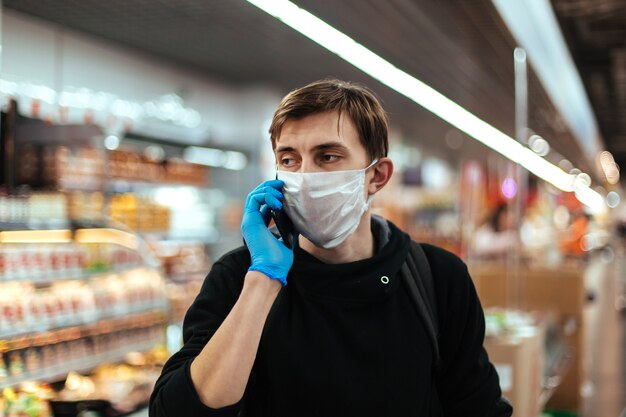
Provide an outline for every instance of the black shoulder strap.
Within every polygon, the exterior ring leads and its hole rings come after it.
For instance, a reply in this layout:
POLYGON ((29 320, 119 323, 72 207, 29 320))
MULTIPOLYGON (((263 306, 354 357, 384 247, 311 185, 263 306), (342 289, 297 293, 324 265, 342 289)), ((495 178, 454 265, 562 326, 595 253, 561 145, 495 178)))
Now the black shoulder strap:
POLYGON ((421 245, 417 242, 411 241, 411 246, 406 261, 402 267, 403 274, 409 293, 414 301, 419 315, 423 320, 433 348, 433 356, 435 367, 439 366, 440 359, 438 342, 439 336, 439 325, 437 315, 437 309, 434 285, 434 279, 428 261, 421 245))
MULTIPOLYGON (((441 368, 441 361, 439 349, 439 336, 440 330, 438 321, 436 296, 434 286, 434 278, 427 258, 422 247, 419 243, 411 241, 411 246, 406 261, 402 267, 402 273, 410 295, 416 306, 419 315, 423 320, 432 343, 434 364, 433 371, 433 383, 438 379, 441 368)), ((495 417, 511 417, 513 410, 507 399, 501 396, 496 402, 489 415, 495 417)), ((439 417, 443 415, 442 407, 438 393, 437 385, 433 385, 431 393, 430 412, 430 417, 439 417)))
POLYGON ((405 280, 410 295, 413 300, 419 315, 423 320, 430 339, 433 352, 433 365, 432 378, 433 384, 431 393, 430 412, 430 417, 437 417, 442 415, 442 410, 437 388, 436 382, 440 368, 439 335, 439 327, 437 313, 437 307, 434 286, 434 279, 428 261, 421 245, 417 242, 411 241, 411 246, 406 260, 402 267, 403 276, 405 280))

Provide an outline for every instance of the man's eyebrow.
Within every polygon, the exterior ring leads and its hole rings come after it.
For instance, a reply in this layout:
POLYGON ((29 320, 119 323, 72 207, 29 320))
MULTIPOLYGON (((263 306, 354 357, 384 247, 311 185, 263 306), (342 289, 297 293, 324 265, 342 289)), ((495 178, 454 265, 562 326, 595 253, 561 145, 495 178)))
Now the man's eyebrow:
MULTIPOLYGON (((312 149, 318 151, 320 150, 333 149, 348 149, 346 145, 342 142, 336 141, 332 141, 317 145, 312 149)), ((295 151, 295 148, 288 146, 278 146, 275 150, 276 153, 287 152, 291 152, 295 151)))
POLYGON ((275 152, 279 153, 280 152, 291 152, 295 150, 293 147, 289 146, 278 146, 275 150, 275 152))
POLYGON ((323 143, 316 146, 313 148, 316 150, 337 149, 337 148, 342 149, 348 149, 346 145, 342 142, 337 141, 333 141, 331 142, 323 143))

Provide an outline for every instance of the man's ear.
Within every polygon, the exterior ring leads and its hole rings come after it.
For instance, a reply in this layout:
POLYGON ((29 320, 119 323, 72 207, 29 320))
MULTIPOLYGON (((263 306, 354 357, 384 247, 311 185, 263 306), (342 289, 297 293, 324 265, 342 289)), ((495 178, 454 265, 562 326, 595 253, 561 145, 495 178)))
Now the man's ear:
POLYGON ((373 168, 373 173, 368 184, 368 194, 371 195, 377 192, 385 186, 390 179, 393 173, 393 163, 391 159, 387 157, 381 157, 373 168))

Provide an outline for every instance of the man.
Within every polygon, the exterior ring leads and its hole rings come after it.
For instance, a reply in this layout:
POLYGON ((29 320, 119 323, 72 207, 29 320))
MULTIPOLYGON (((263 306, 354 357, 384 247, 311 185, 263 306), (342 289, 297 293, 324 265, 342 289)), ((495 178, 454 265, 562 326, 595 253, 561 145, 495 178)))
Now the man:
POLYGON ((410 248, 410 237, 389 222, 370 215, 371 198, 389 181, 394 167, 388 156, 387 117, 376 97, 366 88, 336 80, 322 80, 293 91, 282 100, 269 128, 277 165, 277 180, 265 181, 247 196, 241 228, 246 245, 227 254, 214 264, 184 322, 184 347, 168 361, 151 397, 150 412, 151 417, 250 416, 322 416, 359 417, 428 416, 436 392, 445 416, 477 416, 510 415, 510 406, 502 413, 495 412, 501 393, 497 375, 483 348, 484 316, 465 265, 455 256, 431 245, 423 245, 433 275, 439 321, 441 365, 435 379, 431 341, 399 274, 410 248), (286 210, 298 233, 291 250, 268 229, 269 210, 286 210))

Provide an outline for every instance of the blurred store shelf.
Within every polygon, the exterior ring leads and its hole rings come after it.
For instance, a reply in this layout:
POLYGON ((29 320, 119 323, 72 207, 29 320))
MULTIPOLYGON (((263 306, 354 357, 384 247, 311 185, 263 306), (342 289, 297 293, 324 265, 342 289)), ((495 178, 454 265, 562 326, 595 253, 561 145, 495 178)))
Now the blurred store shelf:
POLYGON ((132 351, 142 352, 150 350, 155 344, 155 340, 148 340, 124 346, 111 351, 91 356, 89 358, 77 360, 70 359, 60 364, 43 369, 31 372, 26 372, 18 376, 11 376, 0 381, 0 390, 9 387, 16 386, 24 382, 34 380, 41 382, 54 382, 64 379, 70 369, 79 373, 87 373, 103 363, 113 363, 121 361, 132 351))

